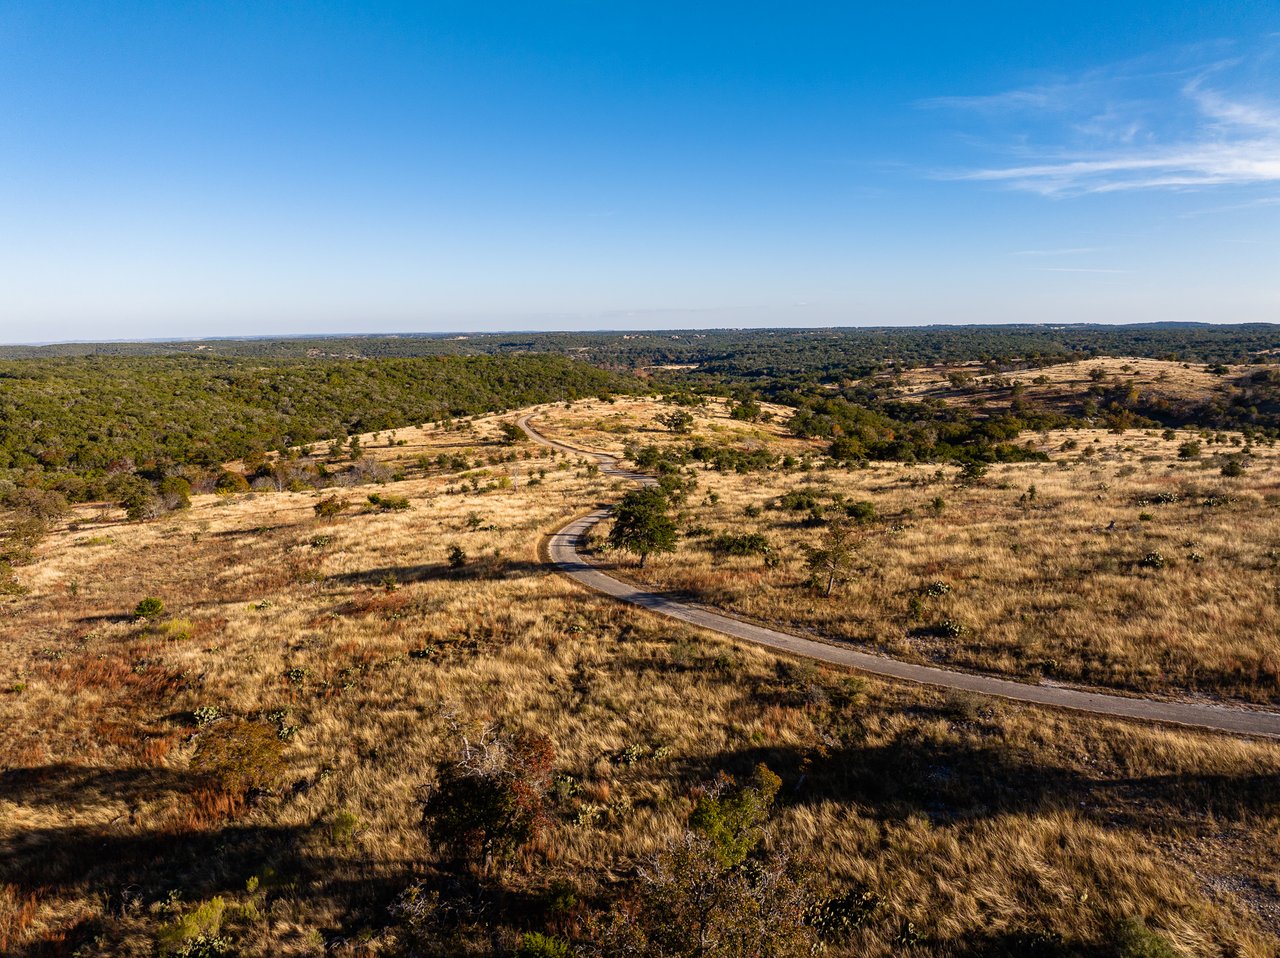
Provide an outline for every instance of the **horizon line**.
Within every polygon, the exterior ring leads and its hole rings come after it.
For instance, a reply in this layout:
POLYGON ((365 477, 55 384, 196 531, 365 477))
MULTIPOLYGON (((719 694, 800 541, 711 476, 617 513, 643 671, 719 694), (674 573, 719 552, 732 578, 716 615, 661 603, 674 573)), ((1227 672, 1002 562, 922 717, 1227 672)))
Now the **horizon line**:
POLYGON ((83 339, 0 341, 0 349, 15 347, 42 348, 58 346, 143 345, 179 345, 212 343, 368 339, 458 339, 534 335, 564 336, 574 335, 690 333, 747 331, 768 332, 922 330, 946 328, 957 329, 1040 329, 1091 328, 1119 329, 1145 327, 1199 327, 1220 328, 1243 327, 1280 327, 1280 322, 1238 322, 1202 320, 1170 320, 1120 323, 1080 321, 1076 322, 964 323, 939 322, 912 324, 786 326, 751 325, 642 327, 605 327, 586 329, 550 329, 518 328, 478 331, 454 330, 432 331, 319 332, 254 334, 186 337, 133 337, 110 339, 83 339))

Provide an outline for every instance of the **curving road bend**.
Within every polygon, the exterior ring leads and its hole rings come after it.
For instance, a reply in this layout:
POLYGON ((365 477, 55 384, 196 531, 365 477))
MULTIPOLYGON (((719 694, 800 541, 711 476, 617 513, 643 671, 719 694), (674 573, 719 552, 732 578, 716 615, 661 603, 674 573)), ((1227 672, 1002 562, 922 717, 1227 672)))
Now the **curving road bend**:
MULTIPOLYGON (((605 507, 574 520, 549 536, 547 547, 549 559, 558 570, 591 589, 667 617, 776 650, 896 680, 999 697, 1022 703, 1073 710, 1112 718, 1178 725, 1234 734, 1280 738, 1280 714, 1240 707, 1146 699, 1066 687, 1038 685, 939 667, 906 662, 851 648, 771 629, 654 593, 611 577, 584 558, 577 549, 590 529, 612 512, 605 507)), ((653 477, 620 468, 617 458, 543 437, 530 423, 532 412, 517 419, 519 427, 536 443, 571 454, 595 459, 606 474, 648 485, 657 483, 653 477)))

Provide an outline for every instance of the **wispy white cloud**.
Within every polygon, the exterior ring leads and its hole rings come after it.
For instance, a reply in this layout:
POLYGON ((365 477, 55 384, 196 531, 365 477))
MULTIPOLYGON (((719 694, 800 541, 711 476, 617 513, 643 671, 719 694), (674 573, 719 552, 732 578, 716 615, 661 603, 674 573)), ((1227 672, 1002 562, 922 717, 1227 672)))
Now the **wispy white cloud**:
POLYGON ((972 171, 955 175, 956 179, 1002 182, 1017 188, 1049 195, 1063 195, 1160 188, 1183 189, 1220 185, 1280 183, 1280 138, 1264 140, 1242 140, 1230 143, 1152 148, 1127 154, 1066 159, 1022 166, 1000 167, 972 171))
POLYGON ((1009 162, 938 175, 951 179, 995 183, 1048 196, 1065 196, 1139 190, 1188 190, 1224 186, 1280 185, 1280 100, 1260 95, 1257 90, 1280 88, 1257 80, 1257 63, 1245 56, 1195 64, 1175 63, 1166 70, 1133 71, 1132 64, 1093 72, 1083 77, 986 96, 934 98, 920 105, 966 111, 997 127, 1002 140, 984 139, 988 146, 1002 141, 1009 162))
POLYGON ((1230 204, 1190 211, 1179 214, 1180 218, 1188 218, 1228 212, 1233 212, 1280 205, 1280 195, 1259 197, 1247 202, 1230 204))
POLYGON ((1108 268, 1074 267, 1031 267, 1038 271, 1078 273, 1119 274, 1125 274, 1132 273, 1133 270, 1108 268))
POLYGON ((1098 247, 1078 247, 1074 248, 1050 249, 1034 249, 1014 251, 1011 255, 1017 256, 1040 257, 1051 257, 1090 254, 1098 252, 1102 249, 1098 247))

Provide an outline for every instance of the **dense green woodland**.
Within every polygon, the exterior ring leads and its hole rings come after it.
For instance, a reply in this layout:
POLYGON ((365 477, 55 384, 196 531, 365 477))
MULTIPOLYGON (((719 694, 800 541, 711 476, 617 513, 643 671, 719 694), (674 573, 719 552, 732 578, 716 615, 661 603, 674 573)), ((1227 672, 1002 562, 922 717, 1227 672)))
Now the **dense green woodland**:
POLYGON ((405 335, 218 340, 156 343, 76 344, 0 347, 0 357, 23 358, 99 355, 133 356, 194 354, 264 358, 340 358, 494 354, 528 352, 569 354, 595 363, 633 369, 660 364, 697 363, 704 374, 733 377, 793 377, 811 379, 865 375, 891 365, 910 366, 943 362, 1012 361, 1061 362, 1099 354, 1228 363, 1270 360, 1280 345, 1280 326, 1268 324, 1227 325, 1156 323, 1124 325, 1077 324, 1054 326, 1028 324, 1012 325, 723 330, 445 335, 405 335))
POLYGON ((1173 407, 1113 384, 1097 384, 1075 409, 1040 409, 1018 397, 1017 374, 1030 368, 1100 355, 1161 357, 1210 363, 1271 363, 1280 357, 1280 326, 1145 325, 997 326, 621 333, 553 333, 458 336, 400 336, 6 347, 0 357, 0 483, 58 489, 74 500, 122 497, 121 476, 138 476, 153 483, 273 449, 542 402, 647 388, 694 400, 700 392, 735 396, 741 418, 754 418, 759 397, 793 407, 790 428, 798 435, 830 439, 832 456, 841 460, 1005 460, 1025 455, 1015 444, 1019 431, 1078 424, 1118 428, 1189 425, 1239 429, 1269 437, 1280 435, 1280 367, 1242 376, 1221 365, 1224 387, 1205 405, 1173 407), (899 396, 894 377, 903 368, 926 364, 978 362, 997 377, 1010 370, 1009 401, 975 413, 956 405, 908 401, 899 396))
POLYGON ((265 450, 494 410, 636 388, 636 381, 557 355, 497 357, 431 357, 351 361, 221 358, 189 356, 87 357, 0 361, 0 477, 21 484, 54 485, 76 500, 102 495, 104 477, 137 471, 161 475, 172 465, 207 467, 265 450))

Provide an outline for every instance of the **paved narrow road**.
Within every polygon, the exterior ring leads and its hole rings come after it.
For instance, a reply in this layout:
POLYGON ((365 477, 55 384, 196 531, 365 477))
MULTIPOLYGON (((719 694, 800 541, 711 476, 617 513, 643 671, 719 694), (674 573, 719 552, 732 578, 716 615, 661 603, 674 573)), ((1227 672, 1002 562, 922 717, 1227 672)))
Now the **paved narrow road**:
MULTIPOLYGON (((1112 718, 1171 724, 1245 735, 1280 737, 1280 713, 1210 704, 1185 703, 1129 697, 1082 689, 1034 684, 902 661, 848 647, 778 631, 685 603, 613 578, 584 558, 577 549, 590 529, 612 512, 606 507, 574 520, 551 535, 548 544, 549 559, 560 571, 591 589, 676 620, 770 648, 896 680, 990 695, 1024 703, 1081 711, 1112 718)), ((532 413, 519 418, 518 424, 535 443, 596 460, 605 474, 651 485, 657 483, 653 477, 621 469, 615 457, 548 439, 530 424, 532 413)))

